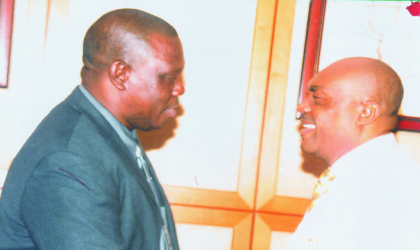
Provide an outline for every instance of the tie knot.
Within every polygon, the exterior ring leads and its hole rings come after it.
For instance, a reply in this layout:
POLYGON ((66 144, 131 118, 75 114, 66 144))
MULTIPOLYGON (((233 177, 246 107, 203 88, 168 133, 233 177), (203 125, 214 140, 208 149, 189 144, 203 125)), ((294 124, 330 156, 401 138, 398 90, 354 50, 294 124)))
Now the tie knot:
POLYGON ((312 199, 312 203, 310 205, 308 209, 308 212, 312 209, 320 197, 328 191, 328 188, 329 186, 336 176, 332 173, 330 168, 329 168, 323 172, 318 181, 318 184, 315 186, 312 199))
POLYGON ((141 157, 142 156, 141 151, 141 149, 139 145, 136 145, 136 157, 141 157))
POLYGON ((319 182, 322 183, 328 183, 334 180, 335 176, 336 177, 332 172, 330 168, 329 168, 323 172, 319 179, 319 182))

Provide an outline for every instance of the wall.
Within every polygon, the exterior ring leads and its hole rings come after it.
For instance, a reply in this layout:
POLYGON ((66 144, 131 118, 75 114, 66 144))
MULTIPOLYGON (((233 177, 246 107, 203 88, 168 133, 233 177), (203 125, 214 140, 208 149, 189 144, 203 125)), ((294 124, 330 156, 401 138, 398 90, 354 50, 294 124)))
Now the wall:
POLYGON ((20 148, 44 116, 59 102, 65 98, 74 86, 80 81, 77 76, 66 70, 66 61, 67 35, 66 30, 67 20, 67 1, 48 1, 24 0, 15 2, 14 21, 12 35, 12 43, 9 78, 9 88, 0 90, 0 104, 2 108, 0 114, 2 121, 0 128, 0 175, 1 187, 7 170, 12 160, 20 148))

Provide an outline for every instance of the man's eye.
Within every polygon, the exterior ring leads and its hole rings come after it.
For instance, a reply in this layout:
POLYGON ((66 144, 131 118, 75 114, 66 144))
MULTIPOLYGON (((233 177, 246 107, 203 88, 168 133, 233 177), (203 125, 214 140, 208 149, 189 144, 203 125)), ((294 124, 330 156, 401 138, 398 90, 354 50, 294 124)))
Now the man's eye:
POLYGON ((323 103, 323 99, 317 96, 313 96, 314 103, 317 104, 323 103))
POLYGON ((176 81, 177 80, 177 76, 164 76, 164 78, 163 78, 165 82, 172 83, 176 81))
POLYGON ((317 105, 324 105, 326 101, 324 97, 320 97, 320 96, 313 95, 312 98, 314 104, 317 105))

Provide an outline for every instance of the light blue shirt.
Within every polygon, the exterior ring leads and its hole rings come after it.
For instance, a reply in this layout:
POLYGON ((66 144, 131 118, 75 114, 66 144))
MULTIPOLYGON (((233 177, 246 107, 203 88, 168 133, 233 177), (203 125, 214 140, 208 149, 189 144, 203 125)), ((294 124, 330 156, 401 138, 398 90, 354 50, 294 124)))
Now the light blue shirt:
POLYGON ((78 87, 85 96, 91 103, 102 115, 109 123, 117 133, 123 142, 127 147, 132 155, 136 158, 137 135, 135 129, 131 130, 131 131, 126 127, 113 115, 100 103, 81 85, 78 87))

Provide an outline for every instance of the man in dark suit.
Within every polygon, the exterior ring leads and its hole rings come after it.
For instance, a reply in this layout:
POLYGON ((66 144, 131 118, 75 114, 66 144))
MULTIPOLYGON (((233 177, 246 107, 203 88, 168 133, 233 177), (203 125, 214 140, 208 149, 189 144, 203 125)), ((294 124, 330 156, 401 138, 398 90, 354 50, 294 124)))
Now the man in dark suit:
POLYGON ((0 203, 0 249, 143 249, 147 250, 164 249, 179 249, 173 220, 169 205, 153 170, 138 141, 135 129, 150 130, 160 128, 172 117, 176 115, 174 108, 178 105, 178 97, 184 93, 184 87, 179 78, 184 66, 183 50, 175 29, 163 20, 142 11, 130 9, 123 9, 107 13, 91 26, 85 37, 83 51, 82 85, 77 87, 69 97, 60 104, 44 119, 19 152, 11 166, 4 186, 0 203))

